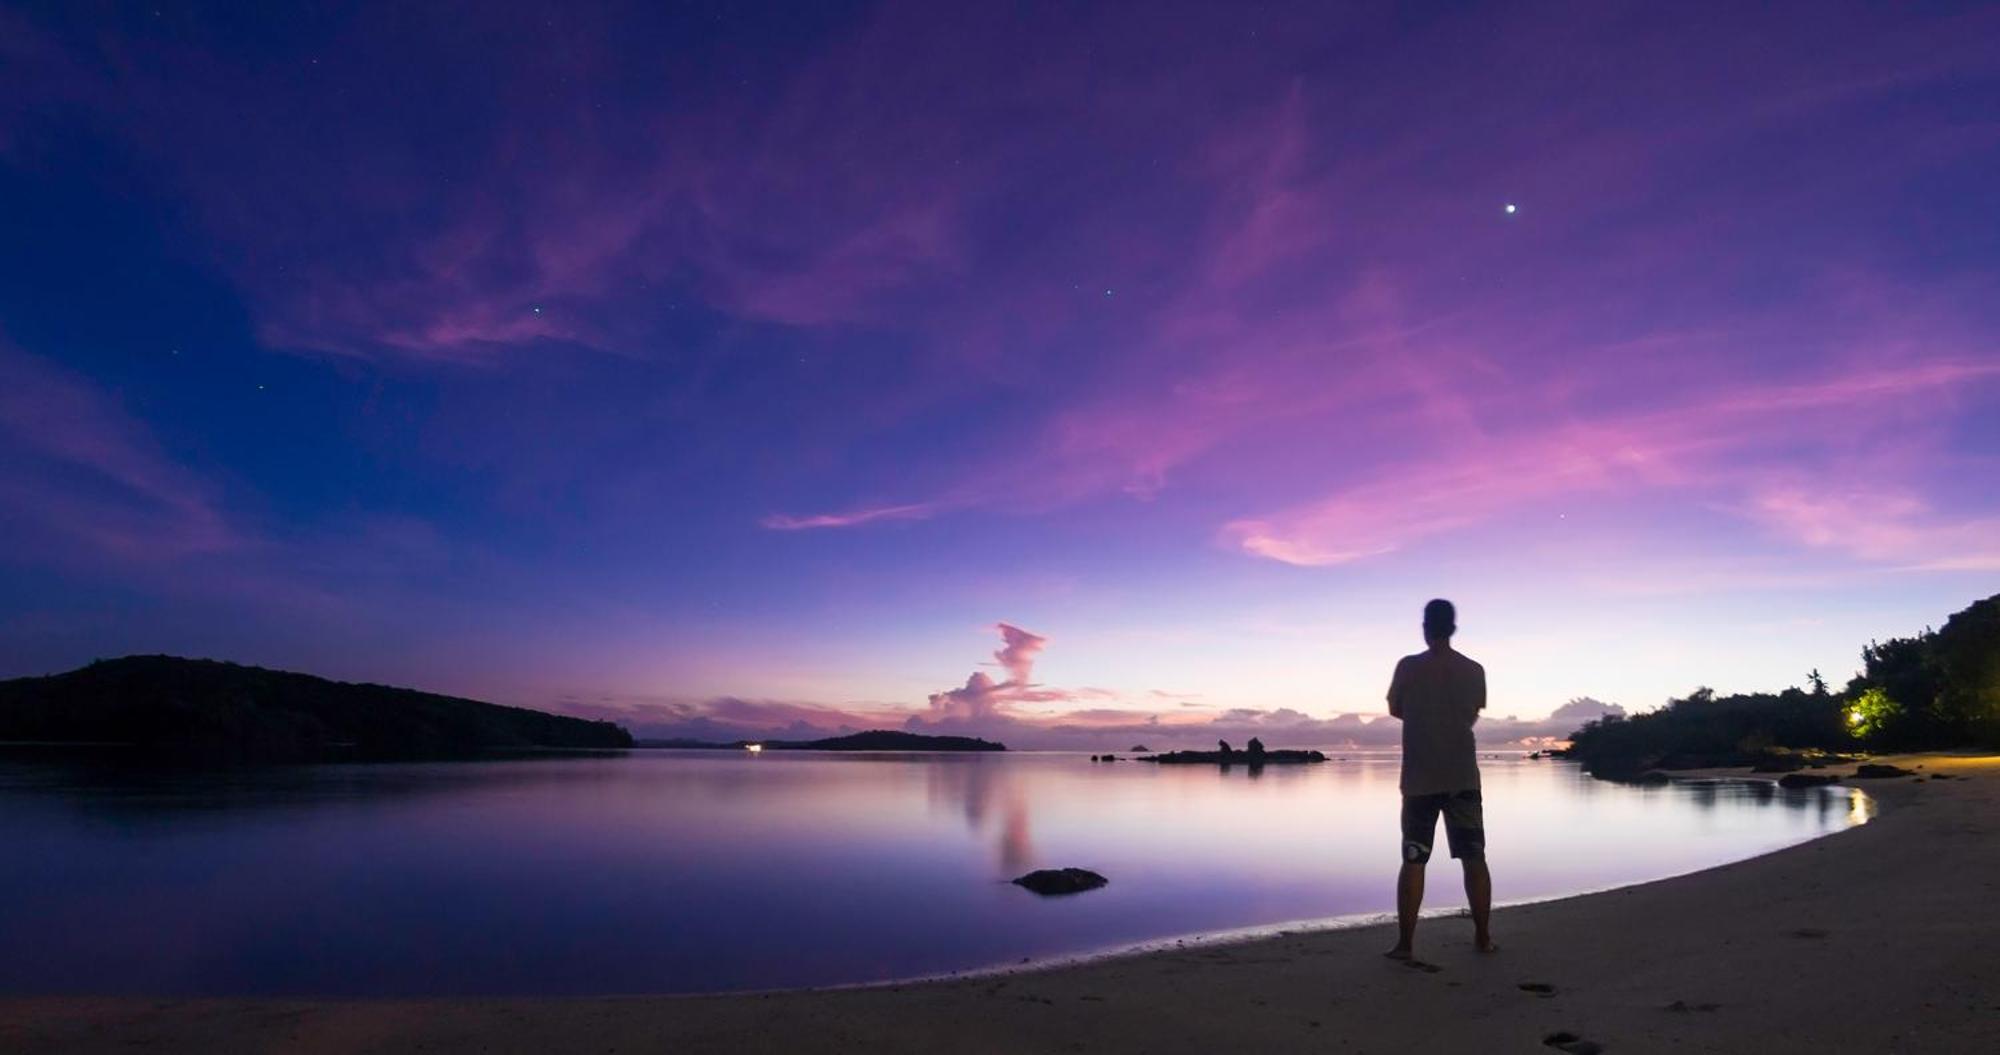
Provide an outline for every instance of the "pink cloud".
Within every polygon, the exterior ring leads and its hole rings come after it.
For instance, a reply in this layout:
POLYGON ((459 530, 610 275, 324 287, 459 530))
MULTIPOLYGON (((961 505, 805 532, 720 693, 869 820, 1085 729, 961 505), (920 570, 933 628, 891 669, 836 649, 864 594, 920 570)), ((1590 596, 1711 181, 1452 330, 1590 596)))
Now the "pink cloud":
POLYGON ((2000 517, 1945 519, 1921 496, 1891 488, 1825 491, 1806 487, 1777 487, 1754 493, 1748 500, 1747 516, 1782 536, 1810 548, 1831 549, 1875 563, 1900 565, 1919 570, 1957 570, 2000 571, 2000 517))
POLYGON ((1027 687, 1031 682, 1032 669, 1035 658, 1047 644, 1047 638, 1002 621, 996 625, 1003 637, 1004 646, 993 654, 1001 667, 1008 672, 1010 682, 1021 687, 1027 687))
POLYGON ((1919 524, 1930 510, 1908 494, 1891 501, 1840 506, 1803 500, 1797 491, 1764 487, 1766 450, 1787 450, 1786 464, 1803 464, 1796 449, 1802 442, 1824 447, 1841 437, 1840 419, 1920 404, 1954 390, 2000 377, 2000 362, 1945 360, 1886 368, 1870 367, 1805 383, 1740 387, 1714 400, 1586 422, 1556 423, 1493 436, 1410 463, 1393 463, 1328 498, 1273 515, 1231 521, 1221 532, 1224 542, 1255 556, 1303 566, 1332 566, 1386 554, 1430 537, 1458 531, 1528 505, 1564 498, 1643 490, 1754 491, 1753 518, 1782 527, 1808 545, 1825 545, 1844 529, 1848 552, 1869 559, 1916 560, 1925 551, 1936 561, 1982 566, 1989 556, 1980 546, 1984 522, 1919 524), (1821 428, 1801 428, 1810 419, 1821 428))
POLYGON ((995 661, 1008 674, 1004 680, 997 680, 982 670, 973 672, 962 687, 930 694, 927 714, 910 716, 907 723, 912 728, 929 724, 982 722, 1003 716, 1010 708, 1023 703, 1066 701, 1077 698, 1077 694, 1035 685, 1032 680, 1034 659, 1047 644, 1047 638, 1002 621, 994 627, 1002 634, 1003 646, 993 653, 995 661))

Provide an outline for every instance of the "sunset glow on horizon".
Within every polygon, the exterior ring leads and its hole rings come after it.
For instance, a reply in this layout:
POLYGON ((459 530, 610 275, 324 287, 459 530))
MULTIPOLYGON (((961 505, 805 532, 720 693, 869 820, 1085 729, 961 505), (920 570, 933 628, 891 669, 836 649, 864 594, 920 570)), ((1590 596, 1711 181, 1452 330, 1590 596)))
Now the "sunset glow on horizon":
POLYGON ((1608 704, 1642 710, 1703 684, 1743 691, 1848 679, 1869 640, 1921 631, 2000 585, 2000 10, 1803 5, 1783 10, 1561 4, 1419 12, 1397 5, 998 10, 901 4, 580 12, 504 2, 464 9, 197 13, 36 6, 0 13, 0 400, 0 677, 42 674, 129 652, 204 656, 618 719, 638 736, 765 740, 907 726, 1040 747, 1126 750, 1260 735, 1273 746, 1394 743, 1381 697, 1430 597, 1458 602, 1462 647, 1490 672, 1489 743, 1560 734, 1608 704))

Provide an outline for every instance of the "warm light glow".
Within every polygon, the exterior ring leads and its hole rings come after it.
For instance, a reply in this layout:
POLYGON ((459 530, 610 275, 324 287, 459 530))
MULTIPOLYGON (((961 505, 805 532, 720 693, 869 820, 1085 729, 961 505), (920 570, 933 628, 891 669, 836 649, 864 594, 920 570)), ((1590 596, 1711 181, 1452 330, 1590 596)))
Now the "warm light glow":
POLYGON ((745 750, 751 753, 760 753, 763 749, 763 745, 759 743, 750 743, 745 745, 745 750))
POLYGON ((1848 720, 1850 724, 1859 725, 1863 720, 1863 714, 1858 710, 1851 710, 1848 714, 1848 720))

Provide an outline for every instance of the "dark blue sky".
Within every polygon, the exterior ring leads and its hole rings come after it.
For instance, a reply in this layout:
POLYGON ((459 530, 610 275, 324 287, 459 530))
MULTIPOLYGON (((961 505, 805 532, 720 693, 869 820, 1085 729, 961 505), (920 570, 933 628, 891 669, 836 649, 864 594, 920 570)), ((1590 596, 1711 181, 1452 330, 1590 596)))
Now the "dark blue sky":
POLYGON ((1425 597, 1456 596, 1502 712, 1534 717, 1583 694, 1642 707, 1701 682, 1760 689, 1852 667, 1866 639, 1921 628, 2000 584, 2000 259, 2000 19, 1989 6, 1735 5, 1317 6, 588 5, 11 5, 0 24, 0 674, 41 673, 128 651, 191 653, 618 715, 648 728, 926 722, 1033 739, 1062 724, 1311 727, 1375 704, 1425 597))

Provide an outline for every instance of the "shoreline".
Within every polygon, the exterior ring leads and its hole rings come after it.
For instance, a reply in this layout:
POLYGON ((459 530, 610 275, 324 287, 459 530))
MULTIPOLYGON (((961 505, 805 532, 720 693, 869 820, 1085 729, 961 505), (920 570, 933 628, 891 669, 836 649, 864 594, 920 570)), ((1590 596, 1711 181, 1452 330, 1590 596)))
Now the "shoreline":
MULTIPOLYGON (((1853 781, 1878 804, 1874 821, 1741 861, 1640 884, 1495 908, 1498 955, 1479 956, 1450 910, 1419 928, 1418 954, 1438 970, 1413 970, 1379 956, 1391 939, 1386 922, 1306 929, 1300 922, 1129 952, 905 982, 752 993, 651 996, 381 1000, 0 997, 0 1049, 15 1051, 393 1052, 670 1051, 1160 1051, 1207 1047, 1288 1050, 1549 1052, 1542 1039, 1563 1032, 1621 1051, 2000 1050, 2000 970, 1991 902, 2000 894, 2000 845, 1989 826, 2000 814, 2000 756, 1919 755, 1887 759, 1962 779, 1853 781)), ((1749 776, 1729 770, 1686 773, 1688 778, 1749 776)), ((1433 868, 1433 883, 1455 882, 1455 872, 1433 868)))
MULTIPOLYGON (((1011 963, 999 963, 934 974, 801 987, 714 992, 602 994, 601 999, 761 997, 906 987, 1029 975, 1086 967, 1195 948, 1224 948, 1289 937, 1321 935, 1396 924, 1394 911, 1375 911, 1345 915, 1291 920, 1213 931, 1189 933, 1011 963)), ((1564 902, 1668 882, 1788 851, 1874 823, 1881 815, 1881 802, 1867 787, 1877 779, 1834 785, 1861 794, 1867 803, 1863 819, 1843 828, 1745 857, 1675 873, 1562 893, 1493 901, 1495 917, 1504 910, 1564 902)), ((1674 783, 1717 782, 1749 782, 1775 785, 1780 774, 1752 773, 1746 768, 1676 771, 1671 774, 1674 783)), ((1423 908, 1419 918, 1424 923, 1465 917, 1465 908, 1423 908)), ((1432 863, 1452 861, 1440 855, 1432 863)))

